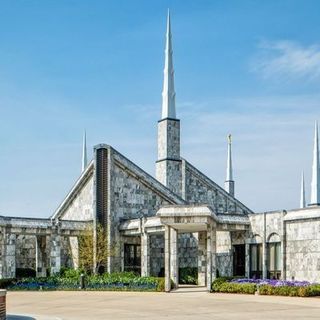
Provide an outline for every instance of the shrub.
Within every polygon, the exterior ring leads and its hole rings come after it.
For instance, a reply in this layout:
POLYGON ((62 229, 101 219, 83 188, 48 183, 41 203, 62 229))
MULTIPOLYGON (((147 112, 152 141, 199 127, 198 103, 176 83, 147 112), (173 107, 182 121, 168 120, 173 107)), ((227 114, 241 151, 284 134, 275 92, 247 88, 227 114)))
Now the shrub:
POLYGON ((6 289, 10 286, 14 284, 17 280, 13 278, 10 278, 6 279, 0 279, 0 289, 6 289))
POLYGON ((197 284, 198 282, 198 269, 196 268, 187 267, 185 268, 179 268, 179 283, 184 284, 197 284))
MULTIPOLYGON (((164 291, 164 278, 148 277, 140 277, 131 272, 124 272, 122 273, 113 273, 109 274, 107 273, 100 275, 85 275, 85 286, 87 290, 114 290, 147 291, 164 291)), ((28 278, 20 279, 17 281, 8 285, 9 289, 16 290, 78 290, 80 285, 80 280, 81 270, 67 270, 63 270, 57 275, 44 278, 28 278)))
POLYGON ((160 292, 164 292, 165 290, 165 278, 158 278, 157 283, 157 291, 160 292))
POLYGON ((256 292, 257 288, 256 284, 252 283, 247 283, 243 284, 241 283, 237 283, 229 282, 234 278, 232 277, 221 277, 216 279, 215 279, 212 284, 211 288, 213 292, 230 293, 250 294, 254 294, 256 292))
POLYGON ((320 296, 320 284, 312 284, 314 285, 310 285, 308 288, 308 296, 320 296))
POLYGON ((259 288, 259 294, 262 295, 273 295, 284 296, 288 296, 295 297, 293 296, 301 297, 320 296, 320 285, 318 284, 310 284, 312 285, 304 286, 280 286, 264 285, 260 285, 259 288))
POLYGON ((230 293, 250 294, 254 294, 256 292, 256 288, 257 289, 255 284, 237 284, 229 282, 224 282, 217 288, 216 288, 215 292, 230 293))
POLYGON ((260 295, 269 295, 288 296, 295 297, 293 296, 301 297, 320 296, 320 284, 311 284, 306 281, 292 281, 260 279, 232 279, 231 281, 229 277, 218 278, 212 282, 212 291, 216 292, 239 293, 254 294, 257 289, 260 295))
POLYGON ((211 289, 214 292, 219 292, 219 289, 222 284, 223 283, 231 281, 234 278, 232 277, 221 277, 217 278, 212 282, 211 289))

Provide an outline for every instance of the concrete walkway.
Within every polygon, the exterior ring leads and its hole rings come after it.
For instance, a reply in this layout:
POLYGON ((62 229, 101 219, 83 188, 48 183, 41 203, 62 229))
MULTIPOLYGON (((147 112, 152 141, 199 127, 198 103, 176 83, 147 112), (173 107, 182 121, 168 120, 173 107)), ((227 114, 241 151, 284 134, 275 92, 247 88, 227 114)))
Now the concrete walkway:
POLYGON ((55 320, 62 319, 66 320, 81 319, 91 320, 100 319, 146 319, 150 320, 161 319, 182 319, 186 320, 203 319, 228 320, 232 319, 245 320, 274 319, 278 320, 309 319, 320 319, 320 298, 299 298, 220 294, 212 294, 190 290, 184 288, 172 293, 148 293, 120 292, 15 292, 8 292, 7 299, 7 311, 11 316, 7 319, 14 320, 55 320))

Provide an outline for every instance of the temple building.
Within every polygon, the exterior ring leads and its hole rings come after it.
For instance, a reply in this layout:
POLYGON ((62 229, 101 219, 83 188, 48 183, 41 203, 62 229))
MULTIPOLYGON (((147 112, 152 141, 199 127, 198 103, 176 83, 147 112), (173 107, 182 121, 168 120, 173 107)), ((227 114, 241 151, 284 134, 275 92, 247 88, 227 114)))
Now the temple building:
POLYGON ((232 165, 232 137, 228 135, 227 146, 227 167, 224 187, 220 186, 180 155, 180 121, 177 116, 175 97, 172 38, 170 17, 168 13, 167 23, 161 117, 158 122, 158 155, 154 178, 111 146, 106 144, 99 144, 94 147, 92 160, 88 161, 85 133, 83 139, 83 154, 81 174, 55 212, 48 219, 24 218, 0 216, 0 278, 13 278, 19 268, 33 268, 40 277, 50 269, 51 273, 59 272, 61 267, 79 267, 78 238, 87 227, 101 225, 105 231, 108 238, 107 243, 112 252, 105 263, 104 269, 108 272, 131 270, 143 275, 166 276, 166 291, 170 291, 170 278, 178 287, 181 268, 196 268, 198 275, 198 284, 210 288, 212 281, 218 276, 239 276, 255 278, 320 281, 320 198, 318 125, 315 130, 310 204, 306 204, 304 175, 302 175, 300 208, 293 210, 281 210, 269 212, 254 212, 237 198, 232 165))

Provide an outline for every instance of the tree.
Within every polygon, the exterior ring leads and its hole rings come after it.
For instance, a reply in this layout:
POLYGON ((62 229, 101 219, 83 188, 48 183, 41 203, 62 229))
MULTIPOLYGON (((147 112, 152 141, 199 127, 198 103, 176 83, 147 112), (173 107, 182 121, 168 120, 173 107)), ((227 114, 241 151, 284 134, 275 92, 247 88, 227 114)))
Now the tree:
POLYGON ((105 267, 107 260, 112 254, 113 250, 108 246, 108 239, 107 234, 101 224, 96 225, 96 234, 92 227, 85 230, 84 234, 79 237, 79 261, 80 267, 89 272, 97 273, 105 267))

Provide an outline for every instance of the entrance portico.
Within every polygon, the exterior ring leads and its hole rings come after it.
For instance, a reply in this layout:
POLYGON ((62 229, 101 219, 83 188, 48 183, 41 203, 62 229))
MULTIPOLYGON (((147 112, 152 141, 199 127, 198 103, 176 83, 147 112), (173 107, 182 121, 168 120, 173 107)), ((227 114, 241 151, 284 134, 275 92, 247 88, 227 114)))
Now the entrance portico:
POLYGON ((178 272, 179 268, 178 263, 178 248, 177 243, 178 233, 198 233, 198 284, 207 287, 207 291, 211 291, 211 282, 216 278, 216 244, 217 218, 212 210, 209 206, 180 206, 167 206, 160 209, 157 214, 160 218, 161 224, 165 225, 165 288, 166 292, 170 292, 171 288, 171 280, 174 284, 174 287, 178 287, 178 272))
MULTIPOLYGON (((198 285, 205 287, 210 291, 212 282, 217 275, 218 268, 221 276, 221 265, 226 263, 230 272, 226 275, 232 275, 235 269, 234 264, 238 264, 239 259, 233 260, 235 245, 245 246, 245 241, 249 228, 249 221, 247 216, 238 214, 217 214, 210 205, 174 205, 164 206, 159 209, 156 216, 127 220, 121 223, 119 227, 124 245, 133 241, 139 245, 139 256, 141 260, 141 276, 165 276, 166 292, 171 291, 171 282, 177 289, 179 282, 179 269, 184 268, 188 254, 193 257, 191 265, 197 268, 198 274, 198 285), (184 240, 192 238, 196 240, 191 247, 186 248, 184 240), (225 236, 229 233, 230 242, 225 243, 225 236), (196 251, 185 251, 192 250, 197 245, 196 251), (158 272, 154 270, 156 264, 158 272), (183 260, 184 266, 180 265, 183 260), (227 259, 223 258, 227 255, 227 259)), ((249 250, 241 250, 241 265, 244 270, 243 262, 247 262, 245 268, 247 268, 249 250)))

